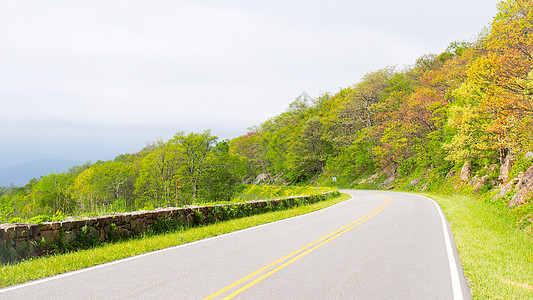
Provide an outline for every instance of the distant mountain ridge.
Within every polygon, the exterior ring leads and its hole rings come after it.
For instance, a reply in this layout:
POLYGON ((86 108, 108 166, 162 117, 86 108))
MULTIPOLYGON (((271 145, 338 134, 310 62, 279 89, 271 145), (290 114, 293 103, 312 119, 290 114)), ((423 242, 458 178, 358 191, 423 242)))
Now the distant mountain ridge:
POLYGON ((51 173, 64 172, 74 166, 83 164, 82 162, 66 160, 47 159, 43 160, 33 161, 0 168, 0 186, 8 187, 11 183, 19 187, 26 185, 31 179, 40 177, 51 173))

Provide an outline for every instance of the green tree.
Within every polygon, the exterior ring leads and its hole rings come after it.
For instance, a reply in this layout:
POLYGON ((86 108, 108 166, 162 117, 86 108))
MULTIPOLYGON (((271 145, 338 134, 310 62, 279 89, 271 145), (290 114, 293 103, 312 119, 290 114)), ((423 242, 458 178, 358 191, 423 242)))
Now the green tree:
POLYGON ((49 214, 53 214, 59 211, 65 213, 70 213, 76 211, 76 204, 69 190, 69 186, 72 184, 73 178, 70 174, 62 173, 61 174, 51 173, 51 174, 41 177, 41 179, 34 183, 30 194, 30 198, 37 203, 40 208, 40 213, 49 214))
POLYGON ((189 201, 194 202, 198 195, 198 189, 203 177, 205 171, 210 167, 211 157, 213 155, 212 151, 218 137, 211 135, 210 130, 207 130, 200 134, 192 133, 186 135, 182 132, 176 134, 170 142, 176 149, 176 159, 178 164, 181 177, 182 186, 187 190, 189 190, 191 199, 189 201))
POLYGON ((118 200, 123 201, 123 209, 133 209, 134 203, 133 193, 134 191, 134 185, 137 175, 137 170, 133 164, 125 163, 118 161, 109 161, 105 162, 98 162, 78 175, 70 189, 80 203, 80 207, 84 210, 88 208, 93 211, 99 206, 108 206, 118 200))
POLYGON ((323 124, 318 116, 313 116, 308 118, 300 129, 298 134, 288 154, 288 164, 289 180, 295 182, 304 181, 324 172, 325 166, 328 158, 333 149, 331 143, 324 137, 325 133, 323 124))
POLYGON ((230 152, 229 142, 225 140, 225 141, 218 142, 213 150, 213 155, 209 156, 209 161, 207 162, 208 168, 202 175, 202 179, 199 185, 199 190, 198 194, 201 199, 212 202, 224 201, 231 200, 235 194, 239 183, 241 183, 247 174, 247 168, 245 158, 237 154, 230 152))
POLYGON ((175 144, 170 142, 164 142, 160 141, 152 146, 148 154, 141 160, 139 168, 139 176, 135 184, 136 205, 137 207, 152 206, 158 207, 161 206, 168 206, 173 204, 177 207, 180 198, 177 174, 178 174, 177 158, 177 148, 175 144))

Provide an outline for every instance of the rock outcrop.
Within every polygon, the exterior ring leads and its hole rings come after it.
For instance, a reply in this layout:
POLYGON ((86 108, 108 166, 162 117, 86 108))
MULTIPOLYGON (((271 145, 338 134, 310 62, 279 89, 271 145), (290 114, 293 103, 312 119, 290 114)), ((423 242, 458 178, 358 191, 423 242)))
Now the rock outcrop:
POLYGON ((456 172, 457 171, 453 170, 448 173, 447 174, 445 178, 447 178, 445 179, 451 178, 455 176, 456 172))
POLYGON ((503 185, 501 187, 497 194, 493 197, 493 200, 495 200, 501 197, 503 197, 507 195, 510 192, 514 185, 514 180, 512 180, 503 185))
POLYGON ((288 181, 287 183, 283 178, 282 175, 278 174, 274 176, 273 176, 269 173, 260 173, 256 178, 253 183, 253 184, 257 185, 262 184, 283 185, 288 185, 288 181))
POLYGON ((513 206, 520 205, 526 203, 528 199, 532 198, 533 184, 533 165, 531 165, 527 171, 523 175, 519 180, 519 184, 517 186, 518 191, 511 199, 509 206, 513 206))
POLYGON ((379 189, 383 188, 390 189, 394 188, 394 184, 393 186, 392 184, 396 178, 397 177, 393 175, 389 177, 378 186, 378 190, 379 189))
POLYGON ((371 177, 363 179, 358 183, 359 185, 367 183, 371 184, 374 183, 375 180, 379 178, 379 174, 375 174, 371 176, 371 177))
POLYGON ((500 170, 500 174, 498 180, 499 181, 502 183, 506 183, 508 179, 509 175, 510 172, 515 159, 513 155, 512 154, 508 154, 505 159, 503 164, 501 165, 500 170))
POLYGON ((499 167, 499 165, 497 164, 493 164, 489 166, 488 169, 488 173, 490 174, 496 171, 499 167))
POLYGON ((470 180, 471 176, 471 165, 470 161, 466 161, 463 166, 461 170, 460 177, 463 182, 466 182, 470 180))
POLYGON ((474 183, 473 193, 476 194, 478 194, 480 189, 484 187, 486 184, 490 176, 486 175, 480 178, 476 178, 475 182, 474 183))

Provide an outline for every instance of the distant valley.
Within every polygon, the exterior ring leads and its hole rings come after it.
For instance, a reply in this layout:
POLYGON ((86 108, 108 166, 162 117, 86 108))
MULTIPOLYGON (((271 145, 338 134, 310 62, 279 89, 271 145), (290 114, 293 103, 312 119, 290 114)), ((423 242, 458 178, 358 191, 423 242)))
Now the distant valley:
POLYGON ((25 186, 31 179, 40 177, 51 173, 64 172, 73 166, 83 164, 83 162, 64 160, 45 159, 47 160, 43 160, 33 161, 15 165, 0 168, 0 186, 8 187, 12 183, 17 186, 25 186))

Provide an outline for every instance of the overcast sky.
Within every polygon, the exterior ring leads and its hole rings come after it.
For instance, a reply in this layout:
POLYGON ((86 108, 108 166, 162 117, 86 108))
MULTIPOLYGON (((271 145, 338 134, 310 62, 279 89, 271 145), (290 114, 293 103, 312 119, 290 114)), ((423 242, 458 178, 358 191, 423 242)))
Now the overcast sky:
POLYGON ((236 137, 246 133, 247 129, 283 112, 293 100, 305 91, 313 97, 355 84, 364 74, 391 65, 403 66, 412 64, 420 55, 443 52, 451 41, 472 40, 489 24, 496 13, 497 0, 408 0, 250 1, 224 0, 202 1, 98 1, 36 1, 1 1, 0 9, 0 167, 40 159, 64 159, 80 161, 109 160, 119 154, 137 152, 149 142, 160 139, 167 140, 179 131, 198 132, 209 129, 221 139, 236 137))

